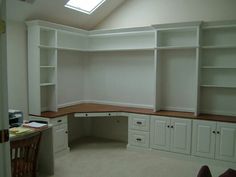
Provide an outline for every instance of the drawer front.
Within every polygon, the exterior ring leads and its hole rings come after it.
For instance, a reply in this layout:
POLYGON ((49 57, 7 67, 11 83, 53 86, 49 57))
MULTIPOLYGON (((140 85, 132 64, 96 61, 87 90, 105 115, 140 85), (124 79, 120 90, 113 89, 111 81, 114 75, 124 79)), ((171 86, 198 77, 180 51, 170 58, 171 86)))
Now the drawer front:
POLYGON ((137 131, 129 131, 129 139, 128 137, 129 144, 135 146, 148 148, 149 146, 149 132, 137 131))
POLYGON ((80 118, 85 117, 104 117, 117 116, 117 112, 104 112, 100 113, 76 113, 75 112, 74 117, 82 117, 80 118))
POLYGON ((149 115, 145 115, 131 114, 129 118, 129 128, 133 130, 149 131, 150 117, 149 115))
POLYGON ((63 117, 59 117, 51 119, 50 118, 50 122, 53 126, 63 124, 67 124, 67 116, 61 116, 63 117))

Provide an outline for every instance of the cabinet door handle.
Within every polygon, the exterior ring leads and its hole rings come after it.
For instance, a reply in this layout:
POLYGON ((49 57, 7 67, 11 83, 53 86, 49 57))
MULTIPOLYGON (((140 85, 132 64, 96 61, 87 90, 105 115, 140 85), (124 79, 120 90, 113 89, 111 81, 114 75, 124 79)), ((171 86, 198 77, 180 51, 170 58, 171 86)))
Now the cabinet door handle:
POLYGON ((68 134, 68 131, 67 131, 64 133, 68 134))
POLYGON ((142 139, 140 138, 136 138, 137 141, 142 141, 142 139))
POLYGON ((61 120, 56 121, 59 123, 63 121, 61 120))
POLYGON ((171 126, 171 128, 174 128, 174 126, 171 126))
POLYGON ((168 128, 170 128, 169 124, 167 127, 168 128))
POLYGON ((211 132, 215 134, 216 132, 217 131, 213 131, 211 132))
POLYGON ((219 130, 218 132, 217 130, 217 134, 220 134, 219 130))
POLYGON ((139 121, 135 123, 141 125, 143 123, 139 121))

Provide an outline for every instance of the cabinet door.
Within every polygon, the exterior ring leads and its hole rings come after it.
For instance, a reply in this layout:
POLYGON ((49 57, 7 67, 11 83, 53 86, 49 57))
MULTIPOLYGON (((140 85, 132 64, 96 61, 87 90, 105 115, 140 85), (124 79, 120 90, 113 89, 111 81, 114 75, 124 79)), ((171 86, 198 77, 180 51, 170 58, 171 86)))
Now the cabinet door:
POLYGON ((167 127, 170 126, 170 118, 166 117, 158 116, 152 116, 151 119, 151 148, 162 150, 166 150, 169 151, 170 149, 170 128, 167 127))
POLYGON ((194 120, 193 123, 193 130, 192 149, 192 154, 196 156, 211 158, 214 158, 215 150, 215 144, 216 134, 213 132, 216 131, 216 122, 210 121, 206 121, 194 120))
POLYGON ((60 125, 54 126, 53 129, 54 146, 54 153, 57 152, 64 150, 68 147, 68 143, 67 128, 67 124, 62 124, 60 125))
POLYGON ((217 129, 216 146, 216 159, 223 160, 227 161, 236 162, 236 124, 226 123, 218 123, 217 125, 217 129))
POLYGON ((185 119, 178 119, 172 118, 171 121, 171 151, 174 152, 188 154, 190 154, 191 140, 191 120, 185 119))

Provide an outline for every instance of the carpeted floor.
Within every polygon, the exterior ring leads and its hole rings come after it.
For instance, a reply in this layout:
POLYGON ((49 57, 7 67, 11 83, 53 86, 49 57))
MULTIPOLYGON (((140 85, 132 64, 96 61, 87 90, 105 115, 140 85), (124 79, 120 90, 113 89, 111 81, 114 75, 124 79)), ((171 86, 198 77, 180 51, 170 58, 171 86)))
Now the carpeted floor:
MULTIPOLYGON (((126 144, 121 142, 117 142, 104 140, 87 139, 81 142, 74 143, 71 147, 71 152, 63 156, 56 159, 55 166, 55 173, 53 177, 196 177, 199 169, 203 165, 199 162, 184 159, 167 157, 157 153, 131 151, 126 149, 126 144)), ((226 170, 225 167, 215 166, 210 166, 211 172, 212 170, 213 177, 217 176, 226 170)))

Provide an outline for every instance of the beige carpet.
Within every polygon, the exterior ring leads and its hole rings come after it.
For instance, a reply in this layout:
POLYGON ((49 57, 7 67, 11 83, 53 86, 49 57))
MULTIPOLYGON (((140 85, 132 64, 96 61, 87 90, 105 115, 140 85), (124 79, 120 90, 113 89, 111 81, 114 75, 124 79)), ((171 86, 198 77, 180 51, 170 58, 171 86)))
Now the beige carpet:
MULTIPOLYGON (((198 171, 203 164, 199 162, 195 161, 187 160, 179 158, 173 158, 167 157, 157 153, 130 151, 126 149, 126 143, 103 140, 86 139, 86 141, 76 143, 71 146, 71 152, 63 156, 56 159, 55 168, 55 175, 52 177, 196 177, 198 171)), ((224 167, 210 165, 210 168, 214 177, 215 177, 224 172, 227 169, 224 167)))

